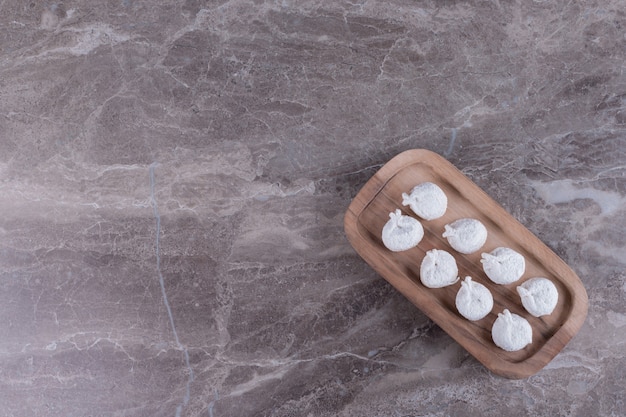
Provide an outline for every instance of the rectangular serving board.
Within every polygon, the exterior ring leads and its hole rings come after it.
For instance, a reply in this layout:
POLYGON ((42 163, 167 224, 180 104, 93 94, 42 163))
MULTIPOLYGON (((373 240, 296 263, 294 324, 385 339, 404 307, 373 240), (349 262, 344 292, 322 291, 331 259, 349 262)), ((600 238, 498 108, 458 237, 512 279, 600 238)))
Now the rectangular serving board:
POLYGON ((431 151, 417 149, 403 152, 384 165, 362 188, 349 206, 344 219, 344 226, 349 241, 360 256, 377 272, 493 373, 512 379, 524 378, 535 374, 554 358, 579 330, 587 314, 588 300, 585 288, 573 270, 532 233, 448 161, 431 151), (474 322, 467 320, 458 313, 455 304, 456 293, 460 287, 460 281, 450 286, 438 289, 427 288, 421 282, 419 276, 421 262, 427 251, 434 248, 446 250, 454 256, 458 264, 460 277, 470 276, 487 287, 494 297, 494 308, 485 318, 474 322), (513 284, 499 285, 492 282, 485 275, 480 262, 481 254, 502 246, 514 249, 525 257, 526 269, 521 279, 513 284), (533 330, 533 342, 521 351, 509 352, 499 349, 492 341, 491 329, 498 313, 506 309, 527 319, 533 330), (424 237, 417 247, 401 252, 392 252, 383 245, 381 235, 383 226, 389 219, 389 213, 401 208, 403 214, 418 218, 424 227, 424 237), (421 220, 407 207, 402 206, 402 192, 409 193, 415 185, 427 181, 435 183, 446 193, 448 200, 447 212, 440 218, 429 221, 421 220), (559 299, 553 314, 537 318, 526 312, 516 291, 518 285, 533 277, 546 277, 555 284, 559 293, 559 299), (474 218, 480 220, 488 229, 488 238, 482 249, 468 256, 453 250, 442 236, 445 225, 461 218, 474 218))

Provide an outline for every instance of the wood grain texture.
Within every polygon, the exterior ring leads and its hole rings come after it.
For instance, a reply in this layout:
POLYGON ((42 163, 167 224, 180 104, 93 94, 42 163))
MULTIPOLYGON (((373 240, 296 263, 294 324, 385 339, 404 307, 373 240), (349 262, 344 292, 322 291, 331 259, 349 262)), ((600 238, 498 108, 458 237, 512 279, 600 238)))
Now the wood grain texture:
POLYGON ((354 199, 346 212, 344 224, 349 241, 364 260, 486 367, 496 374, 509 378, 524 378, 536 373, 554 358, 578 331, 585 320, 588 303, 586 291, 577 275, 556 254, 450 163, 435 153, 425 150, 409 150, 398 155, 381 168, 365 185, 354 199), (381 232, 389 213, 399 208, 407 215, 418 217, 408 208, 401 205, 401 192, 409 192, 415 185, 428 180, 439 185, 448 196, 448 209, 441 218, 430 221, 420 219, 425 231, 424 237, 417 247, 403 252, 391 252, 382 244, 381 232), (470 276, 490 289, 494 298, 494 309, 484 318, 475 322, 467 321, 456 311, 455 298, 461 282, 439 289, 431 289, 422 285, 419 278, 419 268, 425 253, 432 248, 444 249, 453 254, 458 264, 460 277, 470 276), (480 262, 481 254, 501 246, 512 248, 522 254, 526 261, 526 270, 520 281, 507 285, 496 285, 486 277, 480 262), (533 328, 533 342, 523 350, 508 353, 494 345, 491 336, 491 328, 498 314, 505 308, 527 319, 533 328), (515 288, 526 280, 538 276, 549 278, 557 287, 559 294, 558 303, 552 315, 536 318, 525 312, 515 288), (482 249, 468 256, 453 250, 442 236, 444 225, 463 217, 476 218, 488 228, 488 238, 482 249))

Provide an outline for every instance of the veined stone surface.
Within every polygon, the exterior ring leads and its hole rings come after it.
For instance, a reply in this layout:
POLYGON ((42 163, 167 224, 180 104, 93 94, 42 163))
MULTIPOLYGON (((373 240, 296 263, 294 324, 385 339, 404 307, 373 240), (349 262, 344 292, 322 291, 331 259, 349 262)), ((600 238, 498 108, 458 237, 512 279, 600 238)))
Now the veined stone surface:
POLYGON ((604 416, 625 414, 626 244, 626 17, 623 0, 573 2, 423 1, 143 1, 139 0, 54 2, 5 0, 0 5, 0 416, 527 416, 604 416), (588 318, 580 332, 546 368, 526 380, 512 381, 492 375, 357 257, 343 234, 343 215, 352 198, 377 169, 398 152, 422 147, 444 155, 564 259, 580 276, 591 299, 588 318))

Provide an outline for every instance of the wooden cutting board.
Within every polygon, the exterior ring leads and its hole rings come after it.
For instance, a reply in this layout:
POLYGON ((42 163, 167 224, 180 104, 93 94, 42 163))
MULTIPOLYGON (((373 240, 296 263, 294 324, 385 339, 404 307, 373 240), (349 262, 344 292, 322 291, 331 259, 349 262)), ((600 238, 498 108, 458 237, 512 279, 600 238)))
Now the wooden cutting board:
POLYGON ((580 329, 587 315, 588 299, 585 289, 577 275, 558 256, 476 185, 445 159, 430 151, 418 149, 401 153, 384 165, 362 188, 350 205, 344 219, 344 226, 348 239, 359 255, 375 270, 486 367, 496 374, 509 378, 524 378, 536 373, 552 360, 580 329), (493 294, 495 308, 484 318, 475 322, 468 321, 457 312, 455 300, 461 282, 439 289, 431 289, 424 286, 419 279, 420 264, 426 252, 434 248, 446 250, 454 256, 457 262, 461 279, 468 276, 486 286, 493 294), (514 249, 525 257, 526 270, 520 281, 507 285, 495 284, 486 277, 480 262, 481 254, 502 246, 514 249), (383 226, 389 219, 389 213, 401 208, 403 214, 418 218, 424 227, 424 237, 417 247, 403 252, 392 252, 383 245, 381 235, 383 226), (513 352, 504 351, 494 344, 491 337, 491 329, 498 313, 506 309, 527 319, 533 330, 533 342, 524 349, 513 352), (402 206, 402 192, 409 193, 414 186, 427 180, 440 186, 448 198, 448 208, 443 217, 430 221, 421 220, 407 207, 402 206), (532 277, 546 277, 555 284, 559 293, 558 303, 552 314, 538 318, 531 316, 522 306, 516 287, 532 277), (442 236, 444 225, 460 218, 474 218, 480 220, 488 229, 488 238, 482 249, 468 256, 453 250, 442 236))

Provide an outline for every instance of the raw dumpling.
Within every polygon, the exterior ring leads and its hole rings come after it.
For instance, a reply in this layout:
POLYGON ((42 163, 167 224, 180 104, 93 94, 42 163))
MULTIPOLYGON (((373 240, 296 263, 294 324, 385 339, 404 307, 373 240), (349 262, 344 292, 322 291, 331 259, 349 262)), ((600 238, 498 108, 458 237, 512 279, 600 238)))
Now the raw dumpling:
POLYGON ((401 210, 397 209, 396 211, 389 214, 390 219, 384 226, 382 232, 382 239, 385 246, 392 251, 403 251, 414 247, 420 242, 423 237, 424 233, 423 227, 419 221, 413 217, 402 215, 401 210))
POLYGON ((517 287, 517 291, 521 298, 522 303, 525 309, 533 316, 538 317, 551 314, 556 306, 558 299, 558 292, 556 286, 548 278, 537 277, 529 280, 517 287))
POLYGON ((426 220, 432 220, 443 216, 447 208, 447 197, 441 188, 435 184, 430 182, 424 182, 414 187, 410 194, 404 193, 402 195, 403 200, 401 205, 405 206, 409 205, 412 211, 420 217, 426 220))
POLYGON ((464 254, 470 254, 480 249, 486 241, 487 237, 487 230, 481 222, 475 219, 466 218, 457 220, 450 224, 444 225, 445 231, 442 236, 446 238, 451 247, 457 251, 464 254))
POLYGON ((506 308, 503 312, 499 314, 492 327, 492 339, 497 346, 507 351, 515 351, 520 350, 532 342, 532 328, 526 319, 518 315, 510 313, 506 308))
POLYGON ((482 257, 481 261, 485 273, 492 282, 499 284, 509 284, 514 282, 521 278, 525 270, 525 261, 523 256, 517 252, 509 248, 503 247, 498 247, 490 253, 482 253, 482 257))
POLYGON ((420 271, 420 279, 423 285, 429 288, 439 288, 451 285, 458 281, 458 268, 454 257, 449 253, 443 250, 431 249, 426 254, 421 264, 420 271))
POLYGON ((461 287, 457 293, 455 302, 457 309, 461 315, 471 321, 479 320, 485 317, 492 310, 494 302, 492 294, 484 285, 472 281, 471 277, 467 276, 464 281, 461 282, 461 287))

